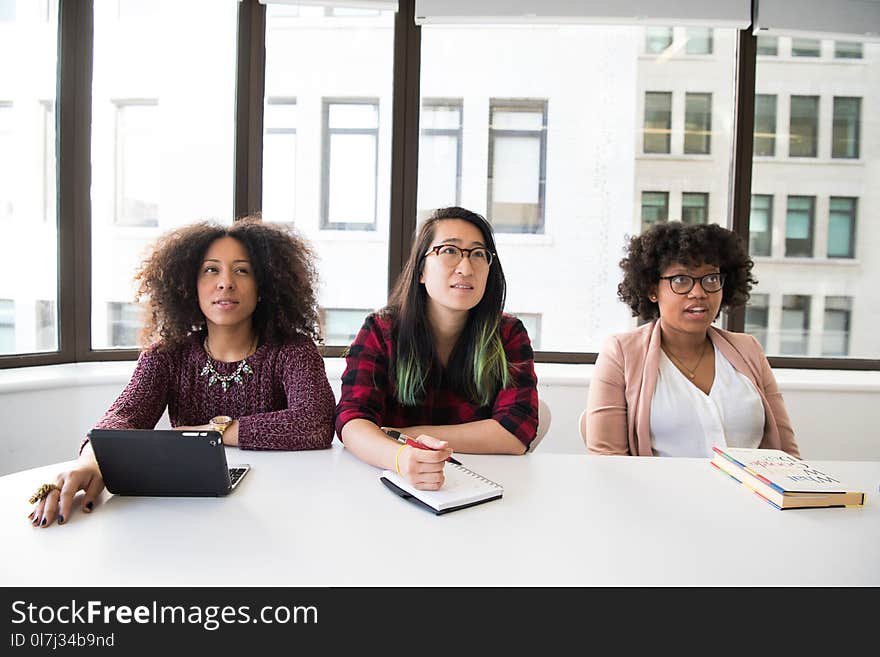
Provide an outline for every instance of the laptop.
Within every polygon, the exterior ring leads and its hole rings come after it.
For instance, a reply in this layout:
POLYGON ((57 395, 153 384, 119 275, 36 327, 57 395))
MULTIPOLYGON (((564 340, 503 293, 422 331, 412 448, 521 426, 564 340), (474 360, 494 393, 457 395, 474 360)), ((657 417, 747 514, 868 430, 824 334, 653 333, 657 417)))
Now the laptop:
POLYGON ((127 430, 93 429, 88 434, 107 489, 113 494, 135 496, 223 496, 233 491, 250 469, 250 464, 227 465, 226 454, 219 432, 211 430, 188 431, 172 430, 127 430))

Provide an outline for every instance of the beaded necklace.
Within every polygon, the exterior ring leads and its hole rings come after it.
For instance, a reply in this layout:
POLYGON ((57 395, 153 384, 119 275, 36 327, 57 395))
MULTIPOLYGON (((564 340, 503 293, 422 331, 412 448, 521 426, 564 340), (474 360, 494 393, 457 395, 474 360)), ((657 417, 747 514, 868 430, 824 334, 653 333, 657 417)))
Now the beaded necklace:
POLYGON ((208 377, 207 385, 210 387, 219 381, 225 393, 233 381, 240 385, 244 385, 244 374, 253 375, 253 368, 247 363, 246 359, 256 351, 258 339, 255 337, 254 342, 247 356, 241 360, 233 373, 228 375, 223 375, 216 371, 213 365, 213 357, 208 346, 207 336, 203 343, 203 347, 208 356, 208 359, 204 367, 199 375, 208 377))

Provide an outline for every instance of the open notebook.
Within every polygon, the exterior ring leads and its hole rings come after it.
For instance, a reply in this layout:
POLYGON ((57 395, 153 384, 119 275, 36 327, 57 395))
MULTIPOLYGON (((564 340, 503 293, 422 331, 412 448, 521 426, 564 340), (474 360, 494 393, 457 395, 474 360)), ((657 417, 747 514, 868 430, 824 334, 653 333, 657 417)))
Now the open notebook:
POLYGON ((379 476, 383 484, 398 495, 439 515, 445 513, 501 498, 503 493, 502 486, 459 464, 447 463, 444 469, 445 481, 443 487, 436 491, 417 490, 406 478, 390 470, 384 470, 379 476))

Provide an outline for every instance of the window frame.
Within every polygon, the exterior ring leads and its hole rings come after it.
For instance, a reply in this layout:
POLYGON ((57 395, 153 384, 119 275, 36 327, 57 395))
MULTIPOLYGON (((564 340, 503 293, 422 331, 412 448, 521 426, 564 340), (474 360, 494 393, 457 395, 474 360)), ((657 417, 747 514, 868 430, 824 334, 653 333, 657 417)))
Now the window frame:
MULTIPOLYGON (((59 328, 57 351, 0 356, 0 368, 80 362, 137 359, 139 350, 98 350, 91 348, 91 314, 90 137, 94 4, 90 1, 66 2, 58 20, 56 116, 59 280, 56 313, 59 328)), ((414 233, 417 208, 415 175, 417 167, 421 30, 415 23, 415 0, 400 0, 394 24, 394 66, 392 101, 391 191, 390 195, 388 279, 389 290, 402 269, 414 233)), ((265 61, 265 7, 256 0, 241 0, 238 11, 235 146, 235 217, 259 211, 261 200, 262 114, 265 61)), ((738 31, 735 120, 734 171, 731 194, 730 227, 747 241, 751 190, 756 60, 760 57, 779 56, 778 43, 776 55, 757 54, 757 38, 749 28, 738 31)), ((880 370, 880 354, 875 358, 793 357, 769 356, 771 366, 815 369, 880 370)), ((596 352, 536 352, 536 362, 595 363, 596 352)), ((744 330, 744 308, 727 314, 724 327, 736 331, 744 330)), ((344 348, 322 347, 324 356, 341 357, 344 348)))

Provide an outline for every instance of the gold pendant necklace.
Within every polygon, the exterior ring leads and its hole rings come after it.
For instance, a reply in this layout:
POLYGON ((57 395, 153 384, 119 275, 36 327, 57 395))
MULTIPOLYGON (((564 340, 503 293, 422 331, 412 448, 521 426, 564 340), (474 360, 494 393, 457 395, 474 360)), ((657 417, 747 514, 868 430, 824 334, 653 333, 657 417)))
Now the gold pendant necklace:
POLYGON ((708 338, 704 343, 699 359, 693 369, 687 367, 682 360, 668 349, 664 350, 668 355, 675 359, 676 363, 685 371, 684 373, 692 380, 695 378, 696 372, 702 361, 708 345, 708 338))

